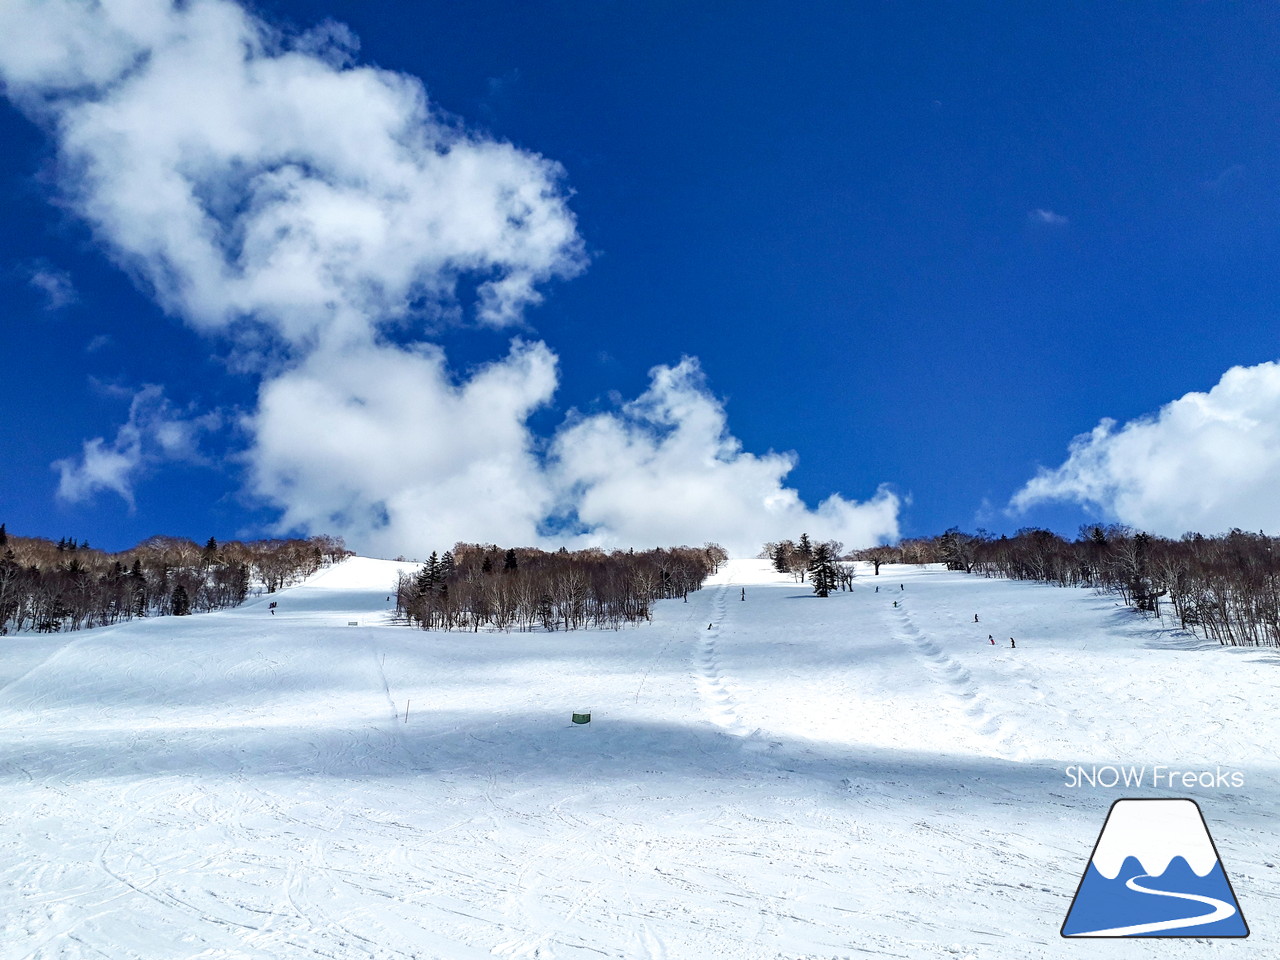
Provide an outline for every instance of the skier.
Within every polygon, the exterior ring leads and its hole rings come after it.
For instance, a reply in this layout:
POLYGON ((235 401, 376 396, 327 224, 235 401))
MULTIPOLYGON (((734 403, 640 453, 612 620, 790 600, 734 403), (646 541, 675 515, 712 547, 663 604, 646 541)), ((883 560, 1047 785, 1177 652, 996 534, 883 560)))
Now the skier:
POLYGON ((974 622, 977 623, 979 622, 979 618, 977 614, 975 614, 974 617, 974 622))
POLYGON ((893 603, 894 608, 897 608, 898 606, 898 602, 896 599, 893 603))
POLYGON ((743 587, 742 590, 740 599, 742 600, 740 601, 745 601, 745 587, 743 587))
POLYGON ((712 623, 709 623, 707 629, 710 630, 712 629, 712 623))
POLYGON ((989 643, 994 646, 994 640, 993 636, 989 634, 989 643))
POLYGON ((900 585, 900 590, 903 591, 905 590, 905 585, 901 584, 900 585))
POLYGON ((875 589, 875 592, 878 593, 879 591, 879 586, 877 585, 875 589))
POLYGON ((1016 648, 1016 643, 1012 637, 1010 639, 1011 648, 1016 648))

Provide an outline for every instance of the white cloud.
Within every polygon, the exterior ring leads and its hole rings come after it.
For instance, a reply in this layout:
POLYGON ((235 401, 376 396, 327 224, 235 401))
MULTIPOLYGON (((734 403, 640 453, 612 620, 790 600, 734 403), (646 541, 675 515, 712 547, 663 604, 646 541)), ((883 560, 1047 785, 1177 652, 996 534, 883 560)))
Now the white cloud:
POLYGON ((52 267, 46 264, 39 264, 31 269, 28 284, 43 295, 45 302, 44 307, 46 311, 53 312, 59 310, 78 302, 78 295, 69 273, 52 267))
POLYGON ((650 389, 618 412, 572 419, 555 434, 546 463, 527 421, 532 411, 549 402, 557 386, 556 357, 544 344, 515 340, 507 356, 461 379, 451 377, 438 348, 378 346, 340 353, 318 352, 296 369, 263 384, 258 410, 247 425, 257 440, 248 455, 254 493, 281 508, 280 528, 335 533, 380 555, 418 554, 466 540, 528 545, 652 545, 717 541, 752 556, 765 540, 797 536, 801 531, 859 546, 897 537, 898 497, 883 488, 866 504, 832 496, 812 511, 782 481, 796 461, 791 454, 751 455, 729 434, 722 404, 707 389, 695 360, 653 369, 650 389))
POLYGON ((527 544, 539 543, 538 526, 554 499, 534 452, 535 442, 526 425, 529 414, 550 399, 556 385, 556 358, 544 344, 514 341, 507 356, 460 381, 449 376, 441 350, 427 345, 409 349, 381 345, 343 353, 317 352, 299 367, 262 385, 258 409, 248 423, 256 439, 249 453, 252 492, 282 508, 281 527, 333 532, 381 556, 447 548, 460 539, 527 544))
POLYGON ((1016 513, 1048 501, 1075 501, 1150 532, 1173 536, 1192 530, 1211 534, 1233 528, 1280 530, 1280 393, 1280 364, 1269 362, 1250 367, 1232 367, 1209 392, 1191 392, 1161 408, 1157 413, 1120 425, 1108 418, 1071 442, 1067 460, 1054 470, 1043 469, 1012 498, 1011 507, 1016 513))
POLYGON ((132 396, 128 421, 119 428, 113 441, 98 437, 85 441, 79 458, 65 458, 51 465, 60 474, 58 497, 69 502, 81 502, 101 491, 110 491, 119 495, 132 509, 135 503, 134 484, 150 468, 162 463, 176 461, 203 462, 199 449, 200 436, 221 426, 221 415, 215 412, 200 414, 177 411, 165 396, 163 388, 157 385, 146 385, 132 396))
MULTIPOLYGON (((435 109, 417 78, 352 64, 357 41, 344 26, 328 23, 298 38, 272 29, 230 0, 10 0, 0 6, 0 72, 8 96, 57 136, 64 202, 92 225, 105 249, 171 312, 212 338, 259 378, 258 408, 241 420, 250 440, 241 456, 249 493, 280 510, 279 529, 337 533, 368 553, 419 553, 464 539, 530 544, 559 542, 549 525, 571 520, 574 541, 623 545, 718 539, 754 553, 762 539, 808 533, 859 544, 896 535, 898 498, 883 489, 864 505, 833 495, 812 512, 783 481, 796 462, 793 454, 747 454, 728 430, 722 405, 703 385, 694 360, 655 369, 650 390, 617 413, 573 421, 546 442, 531 432, 529 415, 550 401, 557 386, 557 356, 544 343, 514 341, 508 355, 467 374, 452 373, 440 349, 424 341, 434 321, 470 312, 476 322, 496 327, 518 325, 547 282, 582 270, 585 257, 559 164, 470 130, 435 109), (477 285, 473 304, 458 301, 463 280, 477 285)), ((114 441, 90 439, 78 458, 59 461, 60 495, 74 501, 108 489, 132 503, 135 480, 150 466, 194 450, 190 419, 173 414, 161 400, 135 407, 114 441)))
POLYGON ((1028 214, 1029 219, 1034 222, 1052 226, 1063 226, 1068 225, 1070 221, 1068 217, 1046 209, 1037 208, 1028 214))
POLYGON ((193 0, 179 8, 158 0, 122 0, 91 6, 69 0, 11 0, 0 15, 0 32, 13 41, 0 47, 0 68, 11 96, 57 125, 68 201, 96 227, 121 261, 149 284, 164 307, 211 332, 248 320, 269 325, 292 349, 306 351, 322 340, 362 339, 424 303, 448 301, 461 275, 483 276, 478 319, 505 325, 538 300, 537 283, 581 269, 582 251, 557 164, 511 145, 470 134, 431 107, 419 80, 387 70, 343 66, 353 42, 338 28, 314 31, 293 46, 229 0, 193 0))
POLYGON ((696 359, 685 357, 677 366, 653 368, 649 390, 618 413, 599 414, 568 423, 554 439, 552 471, 566 506, 589 531, 582 539, 588 542, 658 545, 719 540, 737 554, 754 555, 764 541, 795 537, 805 530, 820 539, 839 539, 851 547, 897 538, 899 499, 884 487, 867 503, 856 503, 832 494, 812 512, 783 480, 797 463, 793 453, 750 454, 729 431, 724 406, 708 389, 696 359))

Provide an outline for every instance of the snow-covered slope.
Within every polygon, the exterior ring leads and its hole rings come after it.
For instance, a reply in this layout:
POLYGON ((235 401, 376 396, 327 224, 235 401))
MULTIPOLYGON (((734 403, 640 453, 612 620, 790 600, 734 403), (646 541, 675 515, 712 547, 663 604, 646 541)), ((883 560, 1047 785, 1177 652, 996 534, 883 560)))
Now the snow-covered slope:
MULTIPOLYGON (((1122 796, 1197 798, 1253 933, 1249 941, 1216 941, 1216 950, 1280 957, 1272 905, 1280 898, 1276 654, 1223 649, 1165 631, 1092 593, 891 566, 824 601, 758 561, 735 561, 690 600, 659 603, 653 624, 611 632, 432 635, 388 623, 396 563, 355 558, 287 591, 220 614, 140 622, 65 636, 0 638, 0 958, 600 958, 1062 957, 1085 948, 1057 934, 1111 802, 1122 796), (1067 766, 1146 765, 1143 787, 1082 786, 1067 766), (1153 768, 1241 773, 1243 785, 1150 786, 1153 768), (582 709, 593 714, 589 726, 569 722, 582 709)), ((1180 940, 1110 944, 1124 956, 1199 956, 1205 944, 1180 940)))

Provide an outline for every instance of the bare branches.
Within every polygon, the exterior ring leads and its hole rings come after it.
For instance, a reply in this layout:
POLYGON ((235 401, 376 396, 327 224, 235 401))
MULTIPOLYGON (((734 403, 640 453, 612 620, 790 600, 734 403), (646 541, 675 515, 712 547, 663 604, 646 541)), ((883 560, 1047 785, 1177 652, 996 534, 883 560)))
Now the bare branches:
POLYGON ((203 549, 187 538, 154 537, 125 552, 110 554, 70 540, 54 541, 8 535, 0 546, 0 634, 27 629, 54 632, 104 625, 138 617, 207 612, 242 603, 256 579, 268 592, 297 581, 348 554, 340 540, 326 537, 217 544, 212 538, 203 549))
POLYGON ((1180 540, 1164 539, 1121 525, 1085 525, 1074 543, 1044 529, 1020 529, 1013 538, 986 539, 977 550, 972 572, 1075 586, 1091 586, 1116 594, 1127 605, 1154 616, 1173 618, 1180 628, 1196 631, 1225 645, 1280 646, 1280 539, 1235 529, 1224 535, 1185 534, 1180 540))
POLYGON ((401 575, 397 590, 397 610, 408 621, 424 629, 465 629, 530 630, 537 626, 549 631, 618 626, 650 619, 652 603, 658 599, 683 597, 700 586, 728 556, 720 545, 606 553, 598 548, 550 553, 530 548, 501 549, 495 545, 458 543, 445 560, 434 554, 415 575, 401 575))

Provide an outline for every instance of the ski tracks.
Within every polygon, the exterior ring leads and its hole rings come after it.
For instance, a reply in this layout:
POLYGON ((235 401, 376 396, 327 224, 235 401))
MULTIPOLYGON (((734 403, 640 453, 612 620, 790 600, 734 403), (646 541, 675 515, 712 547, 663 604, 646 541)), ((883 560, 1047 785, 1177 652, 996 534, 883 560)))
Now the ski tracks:
POLYGON ((726 582, 717 589, 712 605, 711 620, 708 627, 700 630, 701 640, 695 659, 695 681, 708 718, 726 732, 738 737, 746 737, 752 732, 740 716, 735 684, 727 677, 723 668, 719 646, 721 639, 721 628, 726 612, 728 594, 731 584, 726 582))
POLYGON ((1026 752, 1012 741, 1017 730, 1011 723, 1004 719, 981 690, 968 670, 937 643, 918 628, 907 606, 903 603, 896 608, 897 620, 894 626, 894 634, 910 647, 912 651, 960 709, 968 725, 990 745, 992 754, 1004 759, 1019 760, 1026 758, 1026 752))

